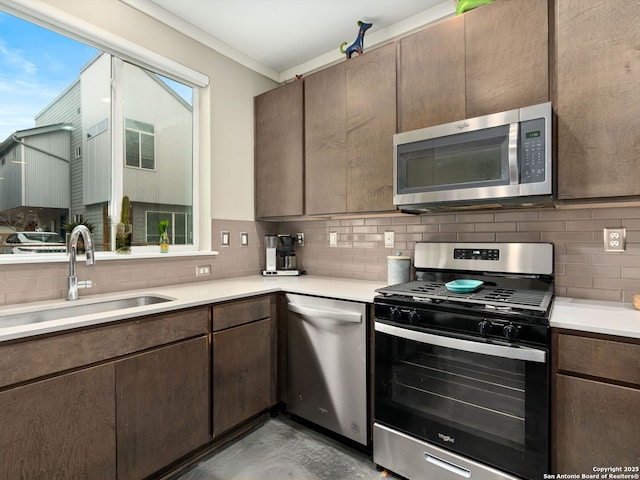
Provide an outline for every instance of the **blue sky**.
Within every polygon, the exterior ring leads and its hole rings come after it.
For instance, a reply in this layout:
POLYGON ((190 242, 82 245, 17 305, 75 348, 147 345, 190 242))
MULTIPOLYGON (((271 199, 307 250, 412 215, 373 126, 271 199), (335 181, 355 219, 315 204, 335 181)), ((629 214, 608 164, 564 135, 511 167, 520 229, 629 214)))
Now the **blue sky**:
POLYGON ((19 19, 0 11, 0 142, 4 141, 14 131, 34 127, 36 115, 74 81, 79 75, 80 69, 98 52, 94 48, 19 19))
MULTIPOLYGON (((79 77, 81 68, 98 53, 97 49, 0 11, 0 143, 15 131, 35 127, 35 116, 79 77)), ((169 85, 177 91, 191 103, 191 88, 177 88, 174 82, 168 81, 169 85)))

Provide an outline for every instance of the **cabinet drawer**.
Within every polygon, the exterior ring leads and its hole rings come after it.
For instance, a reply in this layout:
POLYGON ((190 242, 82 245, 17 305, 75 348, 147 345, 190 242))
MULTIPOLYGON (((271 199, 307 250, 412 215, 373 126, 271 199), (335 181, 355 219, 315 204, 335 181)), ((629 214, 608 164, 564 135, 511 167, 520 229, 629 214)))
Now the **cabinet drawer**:
POLYGON ((213 331, 217 331, 233 327, 254 321, 270 317, 270 296, 264 296, 246 300, 236 301, 213 306, 213 331))
POLYGON ((3 373, 0 377, 0 387, 34 379, 39 377, 105 360, 206 333, 208 332, 208 307, 195 308, 119 321, 92 328, 76 330, 54 336, 22 341, 0 347, 0 366, 3 373))
POLYGON ((640 385, 640 345, 626 342, 564 334, 558 334, 557 349, 558 370, 564 372, 571 372, 640 385))

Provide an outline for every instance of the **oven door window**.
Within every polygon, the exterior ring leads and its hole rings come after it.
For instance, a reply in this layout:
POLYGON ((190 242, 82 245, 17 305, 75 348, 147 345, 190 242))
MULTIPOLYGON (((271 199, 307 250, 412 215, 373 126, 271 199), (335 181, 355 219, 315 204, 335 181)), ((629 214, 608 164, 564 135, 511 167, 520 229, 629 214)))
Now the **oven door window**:
POLYGON ((509 169, 509 160, 510 124, 476 131, 463 133, 401 145, 397 146, 398 190, 399 194, 502 185, 510 184, 509 169))
POLYGON ((472 458, 526 478, 542 478, 542 474, 548 471, 548 370, 546 362, 521 360, 477 352, 485 347, 479 338, 477 342, 452 338, 453 344, 460 342, 465 347, 459 348, 435 345, 375 331, 375 421, 472 458), (465 348, 474 343, 473 348, 465 348))

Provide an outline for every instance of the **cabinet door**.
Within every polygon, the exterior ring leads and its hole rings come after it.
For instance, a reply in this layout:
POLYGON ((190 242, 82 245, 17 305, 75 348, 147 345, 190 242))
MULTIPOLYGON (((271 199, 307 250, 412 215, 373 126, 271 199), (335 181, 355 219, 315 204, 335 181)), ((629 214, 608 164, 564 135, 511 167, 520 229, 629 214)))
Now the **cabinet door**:
POLYGON ((347 205, 346 99, 346 61, 335 66, 323 70, 305 78, 305 209, 307 214, 346 213, 347 205))
POLYGON ((76 479, 114 479, 116 475, 115 398, 114 392, 115 374, 114 363, 110 363, 14 388, 0 393, 0 414, 2 418, 0 432, 0 479, 45 479, 49 480, 76 479))
POLYGON ((263 410, 272 406, 274 402, 274 383, 272 327, 271 319, 263 320, 218 332, 213 335, 213 432, 215 436, 229 429, 263 410))
POLYGON ((465 118, 465 61, 464 16, 459 16, 427 28, 419 32, 404 38, 400 42, 398 73, 398 130, 402 132, 455 121, 465 118))
POLYGON ((556 376, 555 417, 554 425, 555 429, 555 471, 560 473, 593 474, 593 466, 637 466, 640 455, 640 424, 637 420, 640 409, 640 390, 560 374, 556 376))
POLYGON ((396 44, 390 44, 346 61, 346 80, 347 182, 347 212, 351 213, 394 210, 393 199, 393 136, 396 132, 396 44))
POLYGON ((295 81, 255 97, 255 206, 257 218, 299 215, 303 215, 303 161, 303 118, 303 81, 295 81))
POLYGON ((210 440, 209 414, 210 382, 209 344, 206 335, 143 353, 117 362, 116 371, 118 479, 142 479, 206 443, 210 440))
POLYGON ((557 99, 556 103, 558 138, 558 199, 577 199, 640 195, 640 171, 638 167, 640 139, 637 116, 640 109, 640 56, 637 51, 640 40, 640 3, 623 0, 612 0, 605 2, 556 1, 557 35, 557 99))
POLYGON ((519 0, 501 0, 467 12, 464 16, 465 22, 466 72, 466 117, 468 118, 546 102, 549 98, 548 43, 548 1, 538 0, 531 2, 523 2, 519 0))

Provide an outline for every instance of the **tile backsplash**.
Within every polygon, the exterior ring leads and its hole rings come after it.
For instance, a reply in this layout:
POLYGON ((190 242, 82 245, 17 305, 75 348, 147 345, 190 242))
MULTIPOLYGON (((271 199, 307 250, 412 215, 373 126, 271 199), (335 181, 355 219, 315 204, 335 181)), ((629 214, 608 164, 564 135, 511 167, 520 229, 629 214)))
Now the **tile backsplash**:
POLYGON ((412 256, 416 241, 494 242, 551 242, 555 247, 556 295, 590 299, 631 302, 632 294, 640 292, 640 207, 610 207, 603 208, 504 210, 423 215, 283 222, 279 224, 279 233, 305 232, 305 246, 297 249, 298 262, 309 274, 386 281, 386 257, 397 252, 412 256), (604 248, 603 231, 604 227, 625 227, 627 235, 626 251, 622 253, 605 253, 604 248), (395 245, 393 249, 384 247, 384 231, 394 231, 395 245), (329 246, 329 232, 337 232, 337 247, 329 246))
MULTIPOLYGON (((399 252, 412 257, 416 241, 495 242, 552 242, 555 246, 556 295, 631 303, 632 294, 640 292, 640 207, 611 207, 606 208, 503 210, 412 216, 408 215, 276 222, 260 222, 212 219, 212 249, 219 252, 219 256, 169 257, 160 259, 118 260, 98 262, 93 268, 78 262, 78 278, 92 280, 95 285, 91 290, 80 292, 80 296, 260 274, 265 265, 264 233, 305 234, 305 246, 296 249, 298 265, 309 274, 335 277, 387 281, 387 256, 399 252), (605 227, 625 227, 627 235, 626 253, 608 253, 604 251, 603 231, 605 227), (384 231, 394 231, 395 248, 384 248, 384 231), (195 277, 197 265, 211 265, 211 276, 195 277), (221 232, 229 232, 229 246, 221 246, 221 232), (337 246, 329 246, 330 232, 336 232, 337 246), (247 246, 241 245, 241 236, 246 232, 247 246)), ((64 298, 66 291, 67 263, 45 263, 29 265, 0 265, 0 305, 64 298)))

